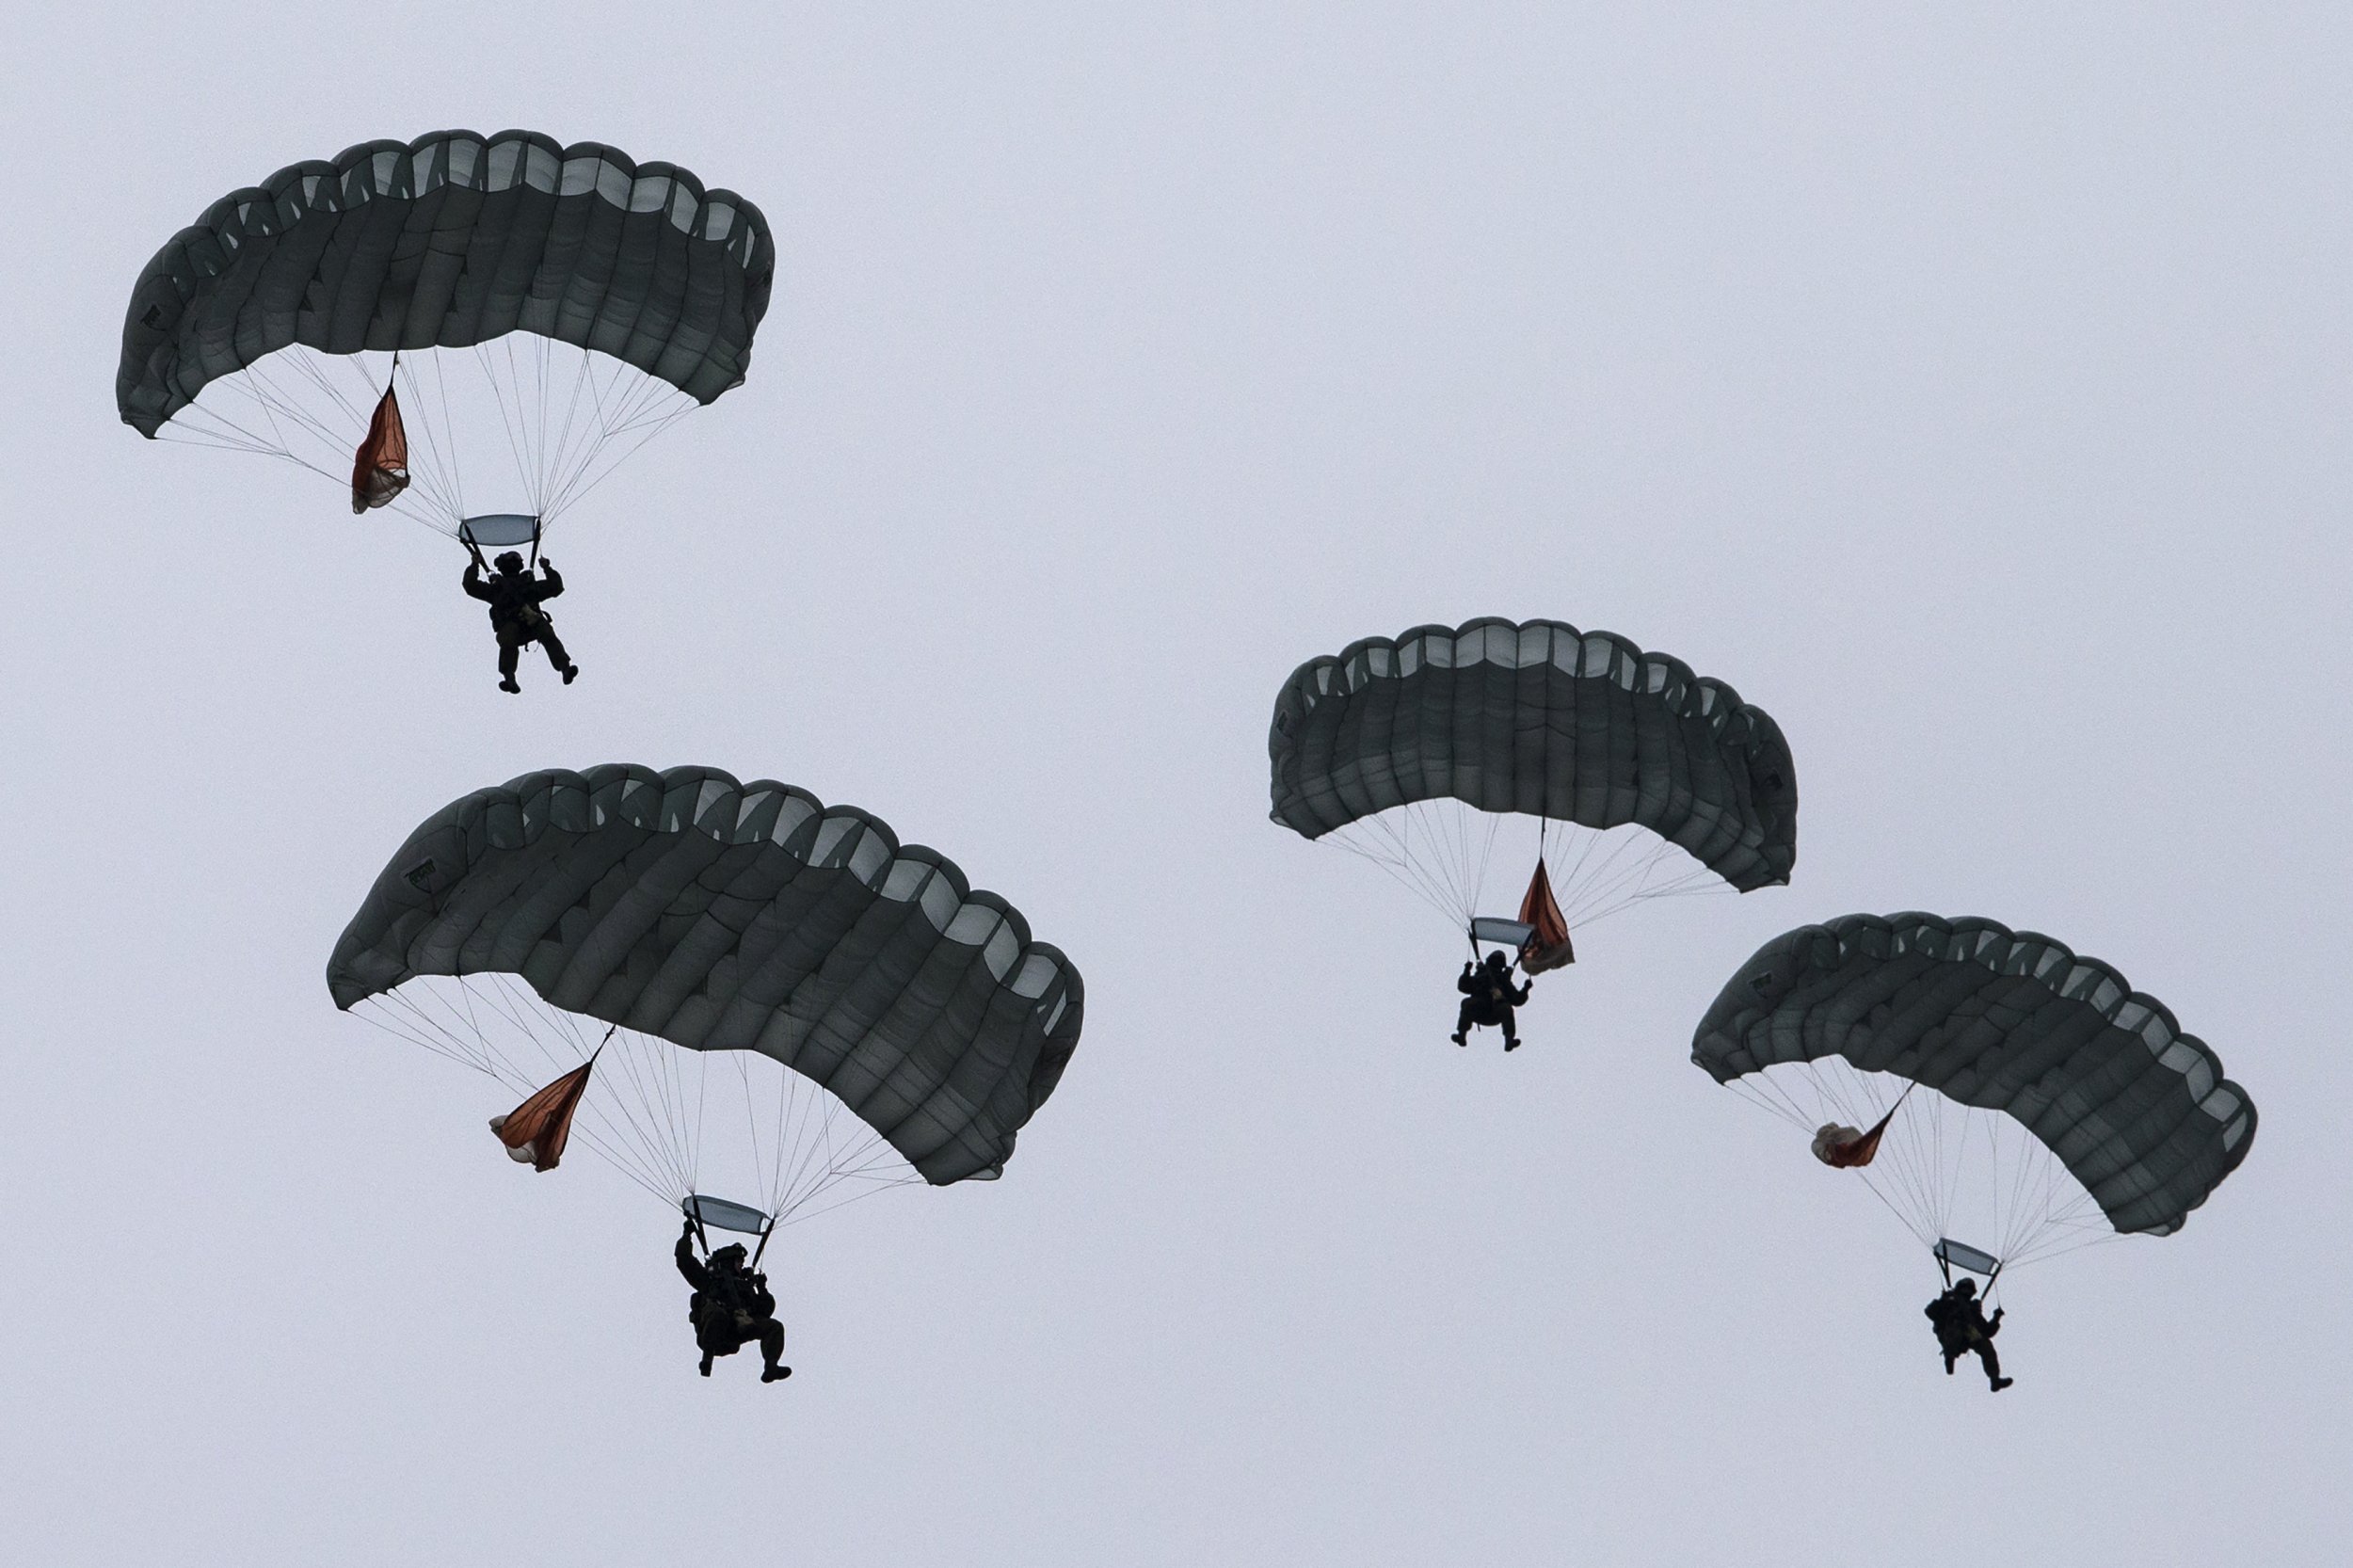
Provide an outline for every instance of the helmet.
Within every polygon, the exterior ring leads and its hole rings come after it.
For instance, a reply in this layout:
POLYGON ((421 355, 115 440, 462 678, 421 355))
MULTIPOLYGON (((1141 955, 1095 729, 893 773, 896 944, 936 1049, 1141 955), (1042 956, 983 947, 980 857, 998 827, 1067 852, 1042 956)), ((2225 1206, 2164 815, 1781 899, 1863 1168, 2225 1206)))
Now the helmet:
POLYGON ((509 551, 502 553, 495 558, 494 565, 499 571, 511 574, 521 571, 524 567, 523 557, 517 552, 509 551))

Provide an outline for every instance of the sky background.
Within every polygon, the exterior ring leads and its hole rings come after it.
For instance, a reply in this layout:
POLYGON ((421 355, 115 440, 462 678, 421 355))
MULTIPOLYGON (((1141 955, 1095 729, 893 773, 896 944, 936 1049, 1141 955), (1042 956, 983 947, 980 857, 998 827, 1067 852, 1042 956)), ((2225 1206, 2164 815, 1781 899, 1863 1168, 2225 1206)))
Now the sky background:
POLYGON ((2353 20, 2327 6, 1242 6, 368 8, 240 5, 27 9, 0 72, 18 198, 0 262, 7 897, 0 904, 0 1541, 36 1563, 648 1563, 699 1549, 787 1563, 2339 1563, 2353 1534, 2346 973, 2353 759, 2345 735, 2353 20), (1011 899, 1085 974, 1086 1035, 1000 1183, 891 1192, 795 1229, 771 1256, 797 1376, 763 1388, 745 1356, 699 1380, 663 1209, 584 1154, 546 1177, 509 1165, 482 1129, 511 1096, 333 1010, 321 975, 333 938, 409 827, 451 798, 533 768, 707 763, 866 807, 1011 899), (292 466, 139 440, 109 399, 128 288, 156 247, 222 193, 364 138, 521 126, 680 163, 764 208, 780 265, 747 384, 663 436, 560 523, 561 626, 584 676, 504 696, 456 548, 292 466), (1810 919, 1911 908, 1995 917, 2112 962, 2215 1047, 2264 1115, 2252 1157, 2177 1237, 2092 1248, 2006 1282, 2008 1395, 1943 1375, 1921 1314, 1935 1271, 1869 1195, 1687 1062, 1694 1021, 1764 938, 1810 919), (1581 935, 1577 968, 1539 982, 1519 1054, 1449 1047, 1458 936, 1369 866, 1267 822, 1265 727, 1282 679, 1354 638, 1483 615, 1559 617, 1676 654, 1778 717, 1804 802, 1791 888, 1648 905, 1581 935))

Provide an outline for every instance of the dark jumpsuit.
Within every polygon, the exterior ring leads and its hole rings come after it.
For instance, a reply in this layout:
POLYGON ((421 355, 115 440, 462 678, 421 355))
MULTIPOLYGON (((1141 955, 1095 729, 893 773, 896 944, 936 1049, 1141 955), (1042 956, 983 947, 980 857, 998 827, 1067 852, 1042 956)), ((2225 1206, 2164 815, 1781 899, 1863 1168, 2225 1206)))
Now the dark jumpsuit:
POLYGON ((690 1302, 690 1320, 696 1329, 697 1346, 703 1352, 700 1370, 708 1376, 713 1356, 731 1355, 745 1344, 759 1342, 768 1369, 778 1368, 785 1339, 784 1326, 775 1319, 776 1303, 761 1277, 741 1270, 723 1271, 708 1267, 696 1256, 693 1235, 682 1235, 675 1246, 677 1268, 696 1291, 690 1302))
POLYGON ((520 649, 535 641, 544 648, 552 665, 560 673, 571 667, 567 653, 541 604, 564 591, 561 577, 552 566, 542 563, 539 569, 544 576, 536 578, 528 571, 515 572, 495 571, 485 581, 478 562, 469 564, 462 583, 467 595, 487 602, 499 647, 499 669, 504 682, 513 683, 520 649))
POLYGON ((1466 963, 1457 987, 1465 999, 1459 1007, 1456 1032, 1458 1043, 1472 1026, 1502 1027, 1507 1048, 1517 1045, 1515 1008, 1529 999, 1531 984, 1524 982, 1515 988, 1510 982, 1508 968, 1486 964, 1475 966, 1466 963))
POLYGON ((1923 1310, 1931 1321, 1949 1376, 1960 1357, 1975 1352, 1992 1386, 1998 1390, 2008 1383, 2001 1375, 1998 1352, 1991 1341, 2000 1329, 1998 1319, 1990 1322, 1974 1292, 1963 1294, 1956 1288, 1942 1294, 1923 1310))

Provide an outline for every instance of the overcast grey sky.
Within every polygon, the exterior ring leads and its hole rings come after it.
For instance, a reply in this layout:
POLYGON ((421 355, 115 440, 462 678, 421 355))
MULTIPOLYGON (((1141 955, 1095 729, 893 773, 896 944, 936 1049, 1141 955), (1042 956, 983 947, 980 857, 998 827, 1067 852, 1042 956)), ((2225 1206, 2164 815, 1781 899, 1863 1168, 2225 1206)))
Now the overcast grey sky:
POLYGON ((2353 1529, 2347 1070, 2347 208, 2353 21, 2333 6, 356 7, 27 8, 0 68, 18 199, 0 262, 0 515, 7 517, 7 881, 0 922, 0 1536, 24 1563, 647 1562, 700 1551, 813 1563, 2339 1563, 2353 1529), (1000 1183, 896 1192, 799 1228, 773 1262, 799 1375, 762 1388, 743 1358, 698 1380, 664 1212, 593 1160, 530 1176, 484 1136, 492 1086, 334 1012, 320 976, 332 938, 408 827, 451 797, 533 768, 708 762, 867 807, 1015 901, 1086 975, 1087 1034, 1000 1183), (109 399, 127 289, 155 247, 223 192, 365 138, 515 125, 680 163, 765 208, 781 264, 748 383, 658 440, 561 523, 562 625, 584 677, 504 697, 455 547, 287 466, 139 440, 109 399), (2178 1237, 2092 1248, 2010 1284, 2008 1395, 1941 1376, 1920 1310, 1934 1271, 1869 1197, 1687 1062, 1691 1026, 1726 974, 1766 936, 1811 918, 1918 907, 2040 929, 2118 966, 2215 1047, 2264 1111, 2253 1156, 2178 1237), (1594 930, 1524 1013, 1528 1050, 1447 1047, 1458 939, 1376 871, 1267 823, 1264 726, 1283 677, 1353 638, 1487 613, 1613 629, 1732 682, 1785 727, 1804 796, 1791 888, 1648 906, 1594 930))

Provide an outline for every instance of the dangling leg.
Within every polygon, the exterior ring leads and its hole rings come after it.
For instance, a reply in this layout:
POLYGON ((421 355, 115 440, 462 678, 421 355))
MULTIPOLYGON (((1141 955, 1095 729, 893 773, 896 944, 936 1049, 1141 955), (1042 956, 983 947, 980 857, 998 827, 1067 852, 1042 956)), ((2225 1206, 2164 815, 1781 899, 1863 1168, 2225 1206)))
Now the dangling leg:
POLYGON ((569 661, 563 645, 550 623, 545 624, 537 639, 545 651, 552 667, 562 676, 566 683, 569 684, 578 675, 577 666, 569 661))
POLYGON ((1455 1031, 1450 1037, 1453 1043, 1460 1047, 1465 1046, 1467 1031, 1477 1022, 1475 1001, 1471 999, 1465 999, 1458 1010, 1458 1017, 1455 1031))
POLYGON ((520 692, 520 688, 515 678, 519 654, 519 644, 501 634, 499 641, 499 667, 501 676, 500 688, 511 694, 520 692))
POLYGON ((1998 1352, 1989 1338, 1979 1337, 1973 1347, 1988 1378, 1990 1389, 1997 1392, 2012 1384, 2014 1380, 2001 1375, 1998 1352))
POLYGON ((1519 1048, 1521 1043, 1516 1032, 1516 1016, 1514 1010, 1506 1008, 1503 1013, 1501 1027, 1504 1032, 1504 1048, 1507 1053, 1519 1048))
MULTIPOLYGON (((713 1310, 709 1304, 702 1304, 690 1312, 690 1320, 694 1325, 697 1348, 700 1352, 699 1376, 711 1377, 715 1353, 720 1350, 712 1333, 709 1315, 713 1310)), ((703 1300, 698 1293, 696 1301, 703 1300)))
POLYGON ((705 1306, 701 1319, 696 1324, 696 1342, 701 1353, 701 1371, 704 1376, 711 1375, 710 1368, 715 1359, 734 1355, 745 1340, 738 1326, 736 1315, 714 1302, 705 1306))
POLYGON ((765 1363, 761 1382, 772 1382, 790 1377, 792 1369, 780 1364, 785 1336, 784 1326, 771 1318, 760 1326, 760 1340, 765 1363))

